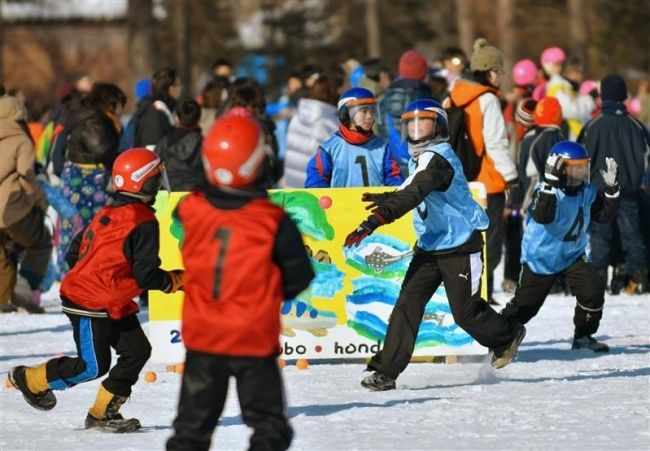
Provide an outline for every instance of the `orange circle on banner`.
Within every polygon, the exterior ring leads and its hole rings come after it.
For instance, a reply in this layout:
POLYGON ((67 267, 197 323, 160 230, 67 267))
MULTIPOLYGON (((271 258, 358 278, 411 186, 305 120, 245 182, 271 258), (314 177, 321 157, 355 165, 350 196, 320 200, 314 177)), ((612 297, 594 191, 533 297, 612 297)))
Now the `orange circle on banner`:
POLYGON ((15 388, 9 379, 5 379, 4 384, 6 388, 10 389, 15 388))
POLYGON ((282 369, 286 367, 286 361, 284 359, 280 358, 278 358, 277 361, 279 368, 282 369))
POLYGON ((296 367, 299 369, 303 370, 308 368, 309 366, 308 360, 306 359, 298 359, 296 362, 296 367))
POLYGON ((144 380, 148 383, 152 383, 156 381, 157 380, 157 376, 155 372, 151 371, 147 371, 144 376, 144 380))

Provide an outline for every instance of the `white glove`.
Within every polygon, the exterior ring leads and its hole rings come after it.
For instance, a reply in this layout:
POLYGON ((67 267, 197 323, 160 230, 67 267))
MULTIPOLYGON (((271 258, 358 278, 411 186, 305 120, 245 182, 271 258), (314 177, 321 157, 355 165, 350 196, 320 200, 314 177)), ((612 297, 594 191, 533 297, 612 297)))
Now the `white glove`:
POLYGON ((613 157, 606 157, 606 170, 599 170, 599 172, 603 178, 604 181, 608 188, 614 188, 617 184, 617 164, 613 157))

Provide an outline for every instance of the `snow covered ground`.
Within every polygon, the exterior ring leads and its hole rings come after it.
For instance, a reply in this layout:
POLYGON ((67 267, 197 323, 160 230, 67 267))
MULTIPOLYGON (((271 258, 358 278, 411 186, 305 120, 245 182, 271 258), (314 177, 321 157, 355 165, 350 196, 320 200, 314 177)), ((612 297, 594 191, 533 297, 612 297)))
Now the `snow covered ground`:
MULTIPOLYGON (((650 296, 608 296, 598 338, 607 342, 612 349, 609 355, 570 350, 574 299, 558 295, 550 297, 538 316, 528 326, 528 331, 517 361, 499 372, 491 369, 484 358, 461 364, 412 364, 399 379, 396 391, 373 393, 359 387, 363 364, 313 364, 305 371, 288 365, 284 372, 291 421, 296 433, 292 449, 305 450, 544 449, 650 450, 650 296)), ((144 428, 135 434, 115 435, 83 430, 85 413, 94 400, 99 381, 81 385, 64 392, 57 392, 58 406, 50 412, 37 411, 26 404, 17 390, 2 386, 0 402, 0 450, 162 450, 171 431, 180 383, 180 375, 164 372, 162 365, 147 365, 159 375, 156 383, 137 382, 130 400, 122 409, 123 414, 140 418, 144 428)), ((75 354, 69 323, 54 300, 46 304, 47 315, 4 314, 0 316, 0 368, 3 380, 8 369, 18 364, 34 364, 58 354, 75 354)), ((233 389, 211 448, 245 450, 250 432, 242 422, 233 389)), ((496 294, 500 302, 508 297, 496 294)))

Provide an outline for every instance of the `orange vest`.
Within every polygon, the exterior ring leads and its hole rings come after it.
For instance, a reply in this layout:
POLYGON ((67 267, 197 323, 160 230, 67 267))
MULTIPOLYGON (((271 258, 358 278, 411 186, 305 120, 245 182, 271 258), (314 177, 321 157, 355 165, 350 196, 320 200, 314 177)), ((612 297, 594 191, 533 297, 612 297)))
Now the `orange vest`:
POLYGON ((120 319, 135 313, 139 310, 133 298, 143 292, 132 276, 132 264, 123 253, 125 241, 132 231, 140 224, 156 220, 154 212, 144 204, 137 202, 117 207, 105 206, 97 213, 84 233, 79 250, 79 256, 77 262, 61 283, 60 293, 76 304, 89 310, 105 310, 112 319, 120 319))
POLYGON ((282 274, 279 268, 272 260, 275 238, 279 225, 285 214, 284 210, 274 205, 267 199, 255 199, 238 209, 219 209, 210 204, 203 193, 193 192, 182 201, 177 208, 177 214, 183 226, 185 238, 181 250, 185 269, 182 329, 183 340, 187 349, 206 353, 235 356, 265 357, 279 353, 280 309, 283 298, 282 274))

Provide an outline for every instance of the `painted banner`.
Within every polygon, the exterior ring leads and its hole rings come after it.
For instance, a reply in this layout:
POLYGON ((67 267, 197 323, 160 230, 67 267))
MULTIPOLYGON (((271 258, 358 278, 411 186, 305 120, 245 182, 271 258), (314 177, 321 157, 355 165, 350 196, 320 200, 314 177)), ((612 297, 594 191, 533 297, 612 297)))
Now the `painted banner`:
MULTIPOLYGON (((285 301, 281 308, 282 331, 280 341, 285 358, 329 359, 370 357, 379 350, 386 332, 388 318, 399 293, 401 283, 411 259, 411 251, 416 239, 410 213, 394 223, 379 228, 355 249, 343 248, 346 235, 369 215, 360 199, 363 192, 384 192, 386 187, 371 188, 291 189, 271 190, 270 199, 285 209, 301 231, 316 277, 308 288, 295 299, 285 301)), ((418 334, 414 356, 481 354, 488 352, 453 322, 443 285, 437 290, 425 309, 424 318, 418 334)), ((167 295, 159 291, 151 291, 149 304, 150 320, 149 334, 153 349, 152 361, 162 363, 173 363, 185 360, 180 324, 183 293, 167 295)), ((180 244, 182 239, 182 228, 172 217, 172 211, 185 193, 160 193, 154 206, 160 223, 161 260, 165 269, 181 268, 180 244)), ((475 198, 484 203, 486 197, 483 185, 471 183, 470 187, 475 198)), ((484 299, 486 284, 484 271, 483 290, 484 299)))

